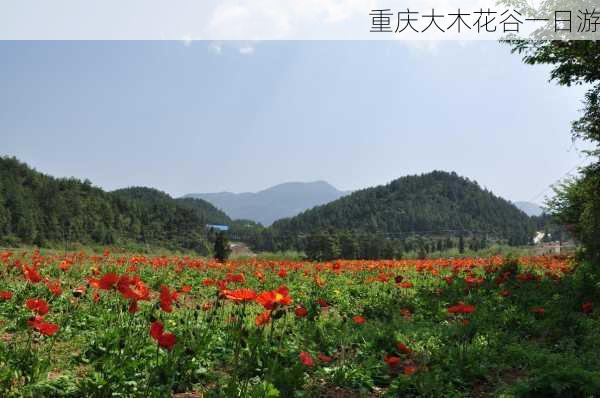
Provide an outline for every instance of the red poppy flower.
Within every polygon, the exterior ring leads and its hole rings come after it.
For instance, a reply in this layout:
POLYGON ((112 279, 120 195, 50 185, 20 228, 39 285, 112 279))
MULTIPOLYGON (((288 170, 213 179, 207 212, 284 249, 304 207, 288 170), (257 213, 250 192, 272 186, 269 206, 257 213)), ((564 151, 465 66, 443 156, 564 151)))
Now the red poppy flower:
POLYGON ((308 312, 308 311, 306 308, 302 307, 298 307, 295 309, 295 313, 296 317, 301 318, 307 316, 308 312))
POLYGON ((37 315, 33 319, 28 321, 29 326, 42 334, 47 336, 51 336, 55 334, 59 330, 59 326, 51 323, 45 322, 43 316, 37 315))
POLYGON ((268 323, 270 319, 270 314, 271 314, 269 310, 265 310, 267 311, 264 311, 256 317, 255 322, 256 326, 262 326, 268 323))
POLYGON ((592 313, 593 309, 593 303, 591 302, 586 302, 582 304, 581 307, 582 312, 587 314, 592 313))
POLYGON ((105 274, 104 274, 100 280, 99 279, 98 287, 103 290, 110 290, 116 285, 119 280, 119 278, 117 274, 110 272, 105 274))
POLYGON ((545 313, 545 309, 542 307, 533 307, 530 311, 536 314, 543 315, 545 313))
POLYGON ((417 370, 417 367, 413 365, 405 365, 403 369, 403 373, 406 375, 410 375, 414 374, 417 370))
POLYGON ((191 292, 192 288, 192 286, 190 285, 183 285, 180 290, 181 293, 187 293, 191 292))
POLYGON ((177 299, 178 295, 176 291, 170 292, 169 288, 165 285, 161 285, 160 290, 160 306, 163 311, 168 312, 172 312, 172 307, 173 301, 177 299))
POLYGON ((52 281, 48 280, 47 282, 46 280, 46 285, 49 290, 53 295, 59 297, 62 293, 62 289, 60 283, 60 281, 52 281))
POLYGON ((128 312, 133 314, 134 313, 138 312, 139 308, 138 306, 138 302, 134 300, 132 301, 131 301, 129 306, 128 308, 128 312))
POLYGON ((72 266, 72 262, 66 259, 59 264, 59 269, 63 270, 61 271, 66 271, 72 266))
POLYGON ((159 346, 168 350, 172 349, 176 342, 176 336, 172 333, 164 333, 159 337, 158 342, 159 346))
POLYGON ((304 352, 300 352, 299 355, 301 362, 306 366, 310 367, 314 366, 314 361, 310 353, 303 351, 304 352))
POLYGON ((205 286, 211 286, 215 284, 215 283, 214 279, 209 278, 205 278, 204 280, 203 278, 202 285, 205 286))
POLYGON ((472 313, 475 311, 475 307, 472 305, 465 304, 461 302, 459 304, 449 307, 447 311, 452 314, 463 314, 472 313))
POLYGON ((26 280, 32 283, 36 283, 41 282, 42 278, 39 274, 35 268, 31 267, 23 266, 23 273, 25 277, 26 280))
POLYGON ((395 368, 401 362, 401 358, 396 356, 390 355, 386 355, 384 358, 384 362, 391 368, 395 368))
POLYGON ((503 297, 507 297, 511 296, 512 293, 508 290, 502 290, 500 293, 501 296, 503 297))
POLYGON ((332 361, 333 359, 332 357, 324 354, 320 352, 319 352, 317 356, 319 360, 325 363, 328 363, 332 361))
POLYGON ((329 307, 329 304, 325 299, 319 298, 317 301, 320 307, 325 308, 325 307, 329 307))
POLYGON ((239 274, 234 274, 228 273, 226 276, 225 280, 228 282, 234 283, 238 283, 242 284, 245 283, 245 276, 243 273, 239 274))
POLYGON ((162 323, 158 321, 156 321, 151 324, 150 329, 150 334, 153 339, 157 341, 158 345, 163 348, 170 350, 172 349, 176 342, 176 336, 172 333, 164 333, 164 327, 162 323))
POLYGON ((164 330, 164 327, 162 323, 158 321, 152 322, 152 323, 150 327, 150 333, 151 337, 157 341, 158 341, 164 330))
POLYGON ((410 320, 412 316, 412 312, 408 309, 406 308, 404 308, 400 310, 400 314, 407 320, 410 320))
POLYGON ((281 305, 288 305, 292 303, 292 299, 289 295, 289 291, 286 286, 281 286, 277 289, 272 291, 263 292, 256 296, 256 301, 264 307, 264 308, 272 310, 281 305))
POLYGON ((396 346, 398 350, 399 351, 403 353, 408 355, 409 354, 413 351, 404 344, 405 343, 400 342, 396 342, 396 346))
POLYGON ((13 295, 12 292, 8 291, 0 291, 0 299, 3 300, 9 300, 11 299, 13 295))
POLYGON ((44 315, 48 313, 49 309, 49 306, 45 300, 41 299, 28 299, 27 298, 26 303, 27 308, 31 310, 40 315, 44 315))
POLYGON ((231 290, 225 291, 225 297, 237 303, 245 302, 254 300, 256 297, 256 293, 254 290, 247 288, 239 288, 241 289, 231 290))
POLYGON ((402 282, 396 285, 399 287, 402 288, 412 288, 414 286, 412 282, 408 281, 404 281, 406 282, 402 282))
POLYGON ((358 316, 354 316, 352 319, 355 324, 360 325, 364 324, 366 320, 365 319, 363 316, 357 315, 358 316))

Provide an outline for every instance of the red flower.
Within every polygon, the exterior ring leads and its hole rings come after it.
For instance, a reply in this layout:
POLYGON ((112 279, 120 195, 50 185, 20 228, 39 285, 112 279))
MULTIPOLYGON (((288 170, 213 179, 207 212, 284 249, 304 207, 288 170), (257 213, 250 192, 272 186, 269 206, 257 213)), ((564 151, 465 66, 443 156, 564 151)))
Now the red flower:
POLYGON ((449 307, 447 311, 452 314, 463 314, 472 313, 475 311, 475 307, 472 305, 468 305, 461 302, 459 304, 449 307))
POLYGON ((162 323, 158 321, 152 322, 152 323, 150 327, 150 334, 152 338, 158 341, 164 330, 164 327, 162 323))
POLYGON ((256 296, 256 301, 264 307, 264 308, 272 310, 276 308, 277 306, 282 305, 282 306, 292 304, 292 299, 289 295, 289 291, 286 286, 281 286, 277 289, 272 291, 263 292, 256 296))
POLYGON ((164 333, 164 327, 162 323, 158 321, 156 321, 151 324, 150 329, 150 334, 153 339, 157 341, 158 345, 163 348, 170 350, 172 349, 176 342, 176 336, 172 333, 164 333))
POLYGON ((364 324, 366 320, 365 319, 363 316, 357 315, 352 318, 354 323, 358 325, 360 325, 364 324))
POLYGON ((52 281, 48 280, 47 282, 46 280, 46 285, 50 292, 55 296, 60 296, 62 293, 62 289, 60 283, 60 281, 52 281))
POLYGON ((264 311, 256 317, 255 322, 256 326, 262 326, 268 323, 270 319, 270 311, 266 310, 267 311, 264 311))
POLYGON ((32 283, 36 283, 41 282, 42 278, 39 274, 35 268, 31 267, 23 266, 23 273, 25 277, 26 280, 32 283))
POLYGON ((128 310, 128 312, 133 314, 134 313, 138 312, 139 308, 138 306, 138 302, 134 300, 132 302, 131 300, 128 310))
POLYGON ((545 313, 545 309, 542 307, 533 307, 530 311, 536 314, 543 315, 545 313))
POLYGON ((119 278, 117 274, 110 272, 105 274, 104 274, 100 280, 99 279, 98 287, 103 290, 111 290, 116 284, 119 280, 119 278))
POLYGON ((159 337, 158 342, 159 346, 168 350, 172 349, 176 342, 176 336, 172 333, 164 333, 159 337))
POLYGON ((404 374, 406 375, 410 375, 414 374, 417 370, 417 367, 413 365, 405 365, 403 369, 404 374))
POLYGON ((401 342, 396 342, 396 346, 398 350, 399 351, 403 353, 408 355, 409 354, 413 351, 401 342))
POLYGON ((26 303, 27 308, 31 310, 40 315, 44 315, 48 313, 49 309, 49 307, 46 301, 42 299, 28 299, 27 298, 26 303))
POLYGON ((228 273, 226 276, 225 280, 228 282, 235 283, 241 283, 239 284, 245 283, 245 276, 243 273, 239 274, 234 274, 228 273))
POLYGON ((317 301, 320 307, 324 308, 329 307, 329 303, 324 299, 323 298, 319 298, 317 301))
POLYGON ((399 287, 402 288, 411 288, 413 287, 413 283, 409 281, 404 281, 406 282, 402 282, 396 285, 399 287))
POLYGON ((176 291, 170 293, 168 286, 165 285, 161 285, 160 290, 160 306, 162 310, 169 313, 172 312, 172 307, 173 301, 177 299, 178 295, 176 291))
POLYGON ((42 334, 47 336, 51 336, 55 334, 59 330, 59 326, 51 323, 45 322, 43 316, 37 315, 32 319, 28 321, 29 326, 42 334))
POLYGON ((504 297, 508 297, 511 296, 512 293, 508 290, 502 290, 500 293, 500 295, 504 297))
POLYGON ((333 359, 332 357, 324 354, 320 352, 319 352, 317 356, 319 360, 325 363, 328 363, 332 361, 333 359))
POLYGON ((3 300, 9 300, 11 299, 13 295, 12 292, 8 291, 0 291, 0 299, 3 300))
POLYGON ((296 317, 301 318, 307 316, 308 312, 308 311, 306 308, 302 307, 298 307, 295 309, 295 313, 296 317))
POLYGON ((286 277, 288 273, 287 274, 287 270, 283 269, 280 269, 278 273, 278 275, 280 278, 284 278, 286 277))
POLYGON ((254 290, 247 288, 239 288, 241 289, 231 290, 225 291, 225 297, 237 303, 245 302, 254 300, 256 297, 256 293, 254 290))
POLYGON ((593 309, 593 304, 590 300, 590 302, 586 302, 581 305, 581 308, 582 312, 587 314, 592 313, 593 309))
POLYGON ((63 271, 66 271, 71 267, 72 263, 72 262, 66 259, 59 264, 59 268, 63 271))
POLYGON ((401 358, 396 356, 390 355, 386 355, 384 358, 384 362, 391 368, 395 368, 400 363, 401 359, 401 358))
POLYGON ((314 361, 310 353, 303 351, 304 352, 300 352, 299 355, 301 362, 306 366, 310 367, 314 366, 314 361))
POLYGON ((183 285, 180 290, 181 293, 187 293, 191 292, 192 288, 192 286, 190 285, 183 285))

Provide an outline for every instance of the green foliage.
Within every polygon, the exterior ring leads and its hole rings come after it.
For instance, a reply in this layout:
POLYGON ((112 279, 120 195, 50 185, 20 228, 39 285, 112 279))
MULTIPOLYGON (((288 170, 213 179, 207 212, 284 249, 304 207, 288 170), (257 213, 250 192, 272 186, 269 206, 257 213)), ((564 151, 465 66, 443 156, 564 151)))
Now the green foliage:
POLYGON ((564 41, 512 41, 513 51, 523 55, 523 61, 531 65, 540 64, 552 64, 551 79, 567 86, 584 84, 591 85, 585 96, 583 114, 579 119, 573 122, 572 129, 573 139, 581 139, 591 144, 593 149, 585 151, 593 161, 591 165, 579 169, 581 177, 563 182, 556 190, 556 197, 549 202, 549 208, 559 221, 566 225, 571 233, 585 246, 587 257, 600 259, 600 244, 598 240, 600 233, 600 161, 600 42, 587 40, 564 41))
POLYGON ((299 235, 315 233, 331 229, 366 234, 376 234, 406 236, 415 233, 438 234, 455 234, 464 231, 506 240, 515 245, 527 244, 531 242, 536 223, 509 202, 494 195, 468 179, 460 177, 453 173, 435 171, 424 175, 402 177, 386 185, 361 190, 325 205, 316 207, 295 217, 275 222, 272 227, 274 237, 280 241, 297 241, 299 235))
POLYGON ((208 253, 204 226, 208 223, 229 223, 229 219, 225 214, 204 201, 195 199, 173 199, 165 193, 153 189, 137 187, 118 190, 110 193, 92 186, 90 182, 73 179, 56 179, 37 172, 14 158, 0 158, 0 242, 7 245, 32 244, 39 246, 67 246, 73 243, 111 245, 135 242, 142 244, 157 245, 173 249, 192 250, 202 254, 208 253))

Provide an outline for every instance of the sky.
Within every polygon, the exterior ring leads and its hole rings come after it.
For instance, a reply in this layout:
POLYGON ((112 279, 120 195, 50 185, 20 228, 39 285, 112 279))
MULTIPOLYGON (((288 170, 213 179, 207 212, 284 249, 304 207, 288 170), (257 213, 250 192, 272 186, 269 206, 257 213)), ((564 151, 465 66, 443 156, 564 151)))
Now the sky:
POLYGON ((108 190, 131 186, 150 186, 178 197, 190 192, 257 191, 282 182, 325 180, 341 190, 353 190, 386 183, 403 175, 440 170, 455 171, 508 200, 542 202, 550 186, 584 160, 578 152, 584 145, 570 141, 570 122, 579 116, 584 87, 562 87, 548 81, 550 67, 525 65, 506 45, 491 41, 464 42, 286 41, 242 42, 177 41, 129 42, 69 42, 0 42, 0 155, 14 156, 48 175, 91 179, 93 184, 108 190))

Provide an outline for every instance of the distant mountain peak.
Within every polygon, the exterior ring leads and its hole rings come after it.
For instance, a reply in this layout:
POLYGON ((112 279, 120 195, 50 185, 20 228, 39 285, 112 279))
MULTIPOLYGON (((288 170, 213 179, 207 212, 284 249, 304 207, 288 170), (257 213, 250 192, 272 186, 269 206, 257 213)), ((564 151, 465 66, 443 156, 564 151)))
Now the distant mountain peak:
POLYGON ((207 201, 226 212, 231 217, 235 219, 249 219, 268 226, 278 219, 294 216, 310 208, 330 202, 344 196, 347 192, 340 191, 326 181, 320 180, 309 182, 286 182, 255 192, 234 193, 230 192, 208 193, 198 193, 185 195, 185 197, 199 198, 207 201))
POLYGON ((543 207, 535 203, 530 202, 526 201, 516 201, 518 202, 514 202, 514 205, 529 216, 538 216, 542 215, 545 211, 543 207))

